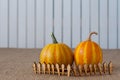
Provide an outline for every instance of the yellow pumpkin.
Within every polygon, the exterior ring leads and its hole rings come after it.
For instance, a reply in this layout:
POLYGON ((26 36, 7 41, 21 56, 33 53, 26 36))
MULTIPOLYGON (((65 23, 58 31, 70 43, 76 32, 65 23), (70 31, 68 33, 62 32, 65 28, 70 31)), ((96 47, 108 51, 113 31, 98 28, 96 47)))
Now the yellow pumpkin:
POLYGON ((74 58, 76 65, 77 65, 81 64, 79 65, 88 64, 95 64, 102 63, 102 50, 98 44, 91 40, 91 36, 92 34, 96 34, 97 36, 97 33, 95 32, 91 32, 88 39, 87 40, 80 43, 79 43, 75 49, 74 54, 74 58))
POLYGON ((52 64, 56 64, 56 63, 60 65, 63 64, 67 65, 70 64, 72 65, 74 56, 73 57, 73 52, 72 51, 66 44, 62 43, 58 43, 53 33, 52 34, 51 36, 53 40, 53 44, 49 44, 45 46, 42 50, 40 54, 40 61, 41 63, 52 64))

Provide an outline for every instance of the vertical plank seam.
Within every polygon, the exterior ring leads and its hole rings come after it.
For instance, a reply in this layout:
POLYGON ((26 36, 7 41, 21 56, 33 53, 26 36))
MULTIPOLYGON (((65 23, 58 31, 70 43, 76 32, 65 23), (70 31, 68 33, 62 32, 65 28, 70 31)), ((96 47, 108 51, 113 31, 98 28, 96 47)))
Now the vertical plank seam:
POLYGON ((9 32, 10 34, 9 27, 9 16, 10 10, 9 12, 10 8, 10 4, 9 0, 8 1, 8 15, 7 13, 8 19, 8 25, 7 23, 8 28, 8 32, 7 37, 8 35, 8 40, 7 45, 8 43, 8 49, 10 47, 9 44, 10 46, 9 39, 10 37, 9 32))
POLYGON ((82 0, 80 0, 80 41, 82 41, 82 0))
POLYGON ((107 47, 109 50, 109 0, 107 0, 107 36, 108 34, 107 39, 107 47))
POLYGON ((119 35, 120 31, 120 28, 119 27, 120 23, 119 22, 120 18, 119 17, 120 16, 119 13, 120 15, 119 10, 120 5, 119 2, 120 4, 119 0, 118 0, 118 49, 120 49, 120 43, 119 45, 120 41, 119 39, 120 33, 119 35))
POLYGON ((118 48, 118 38, 119 40, 118 36, 119 38, 118 33, 118 20, 119 22, 118 16, 119 18, 118 13, 119 15, 118 11, 118 7, 119 3, 118 0, 117 1, 117 17, 116 15, 117 21, 117 50, 118 48))
POLYGON ((17 29, 16 27, 17 31, 17 43, 16 41, 17 45, 17 49, 19 45, 19 40, 18 42, 19 38, 19 30, 18 29, 19 25, 18 21, 19 23, 19 16, 18 18, 19 14, 19 0, 17 0, 17 16, 16 14, 17 18, 16 16, 17 20, 17 29))
POLYGON ((98 34, 99 32, 98 38, 98 42, 100 45, 100 0, 98 0, 98 34))
POLYGON ((91 31, 91 0, 89 0, 89 34, 91 31))
POLYGON ((27 0, 26 0, 26 49, 28 47, 27 43, 28 35, 27 37, 28 33, 27 34, 28 30, 27 31, 28 27, 28 23, 27 19, 28 15, 27 17, 28 10, 27 9, 28 8, 27 4, 27 0))
POLYGON ((53 1, 53 7, 52 5, 53 9, 53 13, 52 17, 53 17, 52 25, 53 29, 52 27, 52 31, 54 34, 54 28, 55 24, 54 26, 55 19, 54 16, 55 18, 54 13, 54 0, 53 1))
MULTIPOLYGON (((1 20, 0 20, 0 47, 3 47, 1 46, 1 20)), ((1 14, 1 10, 0 10, 0 14, 1 14)), ((0 2, 1 3, 1 1, 0 2)), ((0 8, 0 9, 2 9, 0 8)), ((0 7, 1 7, 1 6, 0 7)), ((0 17, 1 18, 1 17, 0 17)))
POLYGON ((70 33, 70 43, 71 49, 73 47, 72 44, 72 34, 73 32, 72 31, 72 26, 73 28, 72 23, 73 12, 72 14, 73 8, 72 10, 73 6, 72 4, 73 0, 71 0, 71 14, 70 18, 71 16, 71 20, 70 33))
POLYGON ((62 8, 61 13, 61 19, 62 17, 61 22, 61 42, 63 42, 63 6, 64 8, 63 4, 63 0, 62 1, 61 8, 62 6, 61 10, 62 8))
POLYGON ((44 0, 44 10, 43 8, 44 12, 44 46, 46 42, 45 36, 46 36, 45 32, 46 34, 46 0, 44 0))
POLYGON ((34 0, 34 48, 36 48, 37 41, 36 40, 37 37, 35 36, 37 35, 36 28, 36 13, 37 15, 36 10, 36 5, 37 7, 36 2, 36 0, 34 0))
POLYGON ((44 22, 45 24, 44 20, 45 16, 44 18, 44 1, 46 0, 42 0, 43 2, 42 8, 43 6, 42 11, 43 11, 42 15, 43 13, 42 19, 43 17, 43 27, 42 25, 43 29, 42 35, 43 33, 42 37, 43 43, 42 44, 42 48, 45 44, 44 39, 45 34, 44 36, 44 26, 45 28, 44 22))

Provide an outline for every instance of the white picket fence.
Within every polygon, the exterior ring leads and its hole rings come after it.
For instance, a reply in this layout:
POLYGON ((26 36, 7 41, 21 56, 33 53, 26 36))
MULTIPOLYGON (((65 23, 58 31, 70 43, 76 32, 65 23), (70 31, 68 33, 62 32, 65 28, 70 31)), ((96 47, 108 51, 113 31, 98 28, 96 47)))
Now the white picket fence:
POLYGON ((59 42, 63 42, 72 48, 76 48, 74 47, 80 42, 85 40, 88 36, 89 32, 94 31, 98 32, 100 34, 97 36, 93 36, 92 39, 98 43, 104 49, 116 49, 120 48, 120 0, 0 0, 0 47, 11 48, 41 48, 45 45, 52 42, 50 35, 53 31, 56 37, 59 42))

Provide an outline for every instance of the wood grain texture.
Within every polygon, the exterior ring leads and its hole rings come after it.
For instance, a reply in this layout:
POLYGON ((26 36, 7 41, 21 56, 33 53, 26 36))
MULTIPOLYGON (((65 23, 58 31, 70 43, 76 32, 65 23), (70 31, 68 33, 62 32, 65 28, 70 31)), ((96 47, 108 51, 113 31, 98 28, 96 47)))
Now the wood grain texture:
POLYGON ((26 31, 27 27, 26 26, 26 9, 27 11, 26 6, 26 1, 24 0, 18 0, 18 31, 19 29, 18 34, 18 48, 26 48, 26 36, 27 38, 26 31))
POLYGON ((52 31, 53 32, 54 32, 59 42, 63 42, 72 48, 75 48, 78 43, 86 39, 91 31, 95 31, 98 32, 98 36, 93 37, 93 40, 99 44, 104 49, 119 49, 120 47, 120 27, 119 29, 120 21, 120 1, 118 0, 0 0, 0 47, 19 48, 42 48, 47 44, 52 42, 50 35, 52 31))
MULTIPOLYGON (((90 31, 91 32, 95 31, 99 33, 98 31, 99 27, 98 22, 99 18, 98 17, 98 10, 99 12, 98 7, 98 0, 91 0, 90 4, 91 6, 91 14, 90 12, 91 16, 90 14, 91 18, 91 20, 90 18, 91 22, 90 25, 91 23, 90 28, 91 28, 90 31)), ((98 38, 99 34, 98 36, 94 36, 93 39, 95 42, 99 43, 98 39, 99 37, 98 38)))
POLYGON ((36 0, 36 47, 39 48, 43 47, 45 42, 44 39, 45 33, 44 35, 45 27, 45 12, 44 14, 45 9, 45 5, 43 4, 45 4, 45 0, 36 0))
POLYGON ((108 37, 107 32, 107 0, 100 0, 100 25, 98 26, 100 26, 99 30, 100 28, 99 32, 100 31, 99 35, 100 37, 100 44, 102 48, 107 49, 107 35, 108 37))
MULTIPOLYGON (((118 0, 118 26, 120 26, 120 7, 119 9, 120 5, 120 0, 118 0)), ((118 35, 118 48, 120 48, 120 35, 118 35)), ((118 27, 118 34, 120 34, 120 27, 118 27)))
POLYGON ((8 33, 9 37, 9 47, 13 47, 14 48, 18 46, 17 43, 18 45, 17 39, 18 39, 17 35, 18 37, 17 29, 18 31, 17 27, 18 29, 18 24, 17 11, 18 6, 17 5, 17 0, 9 0, 9 17, 8 15, 9 19, 8 18, 9 22, 9 35, 8 33))
POLYGON ((52 31, 53 33, 53 27, 54 29, 53 24, 53 0, 46 0, 45 3, 45 27, 44 25, 45 29, 45 45, 51 43, 52 43, 51 34, 52 31))
POLYGON ((117 48, 117 0, 109 0, 109 48, 117 48), (114 26, 114 27, 113 28, 113 26, 114 26), (113 41, 113 39, 114 39, 114 40, 113 41))
POLYGON ((87 39, 88 37, 89 32, 90 34, 90 0, 82 0, 82 41, 87 39))
POLYGON ((0 0, 0 47, 8 47, 8 0, 2 0, 4 1, 0 0))
POLYGON ((82 35, 81 32, 82 31, 81 29, 82 25, 81 27, 82 24, 81 21, 82 23, 82 18, 81 17, 82 13, 81 9, 82 11, 82 7, 81 2, 82 4, 81 0, 74 0, 76 1, 72 1, 72 6, 73 4, 72 11, 72 47, 76 47, 76 45, 80 42, 81 38, 80 35, 82 35))
POLYGON ((28 10, 27 15, 27 48, 35 48, 35 35, 36 31, 35 20, 35 13, 34 9, 35 5, 35 1, 33 0, 27 0, 27 12, 28 10))
POLYGON ((53 14, 54 25, 53 23, 54 27, 54 33, 58 41, 60 42, 64 41, 62 40, 62 36, 63 32, 62 34, 63 28, 63 22, 62 24, 63 20, 63 11, 62 4, 63 6, 62 2, 64 1, 60 0, 54 0, 54 11, 53 12, 54 16, 53 14))
POLYGON ((72 20, 71 16, 72 18, 71 13, 71 1, 73 0, 63 0, 63 42, 67 44, 68 46, 72 46, 71 40, 72 42, 71 36, 72 32, 71 31, 71 18, 72 20))

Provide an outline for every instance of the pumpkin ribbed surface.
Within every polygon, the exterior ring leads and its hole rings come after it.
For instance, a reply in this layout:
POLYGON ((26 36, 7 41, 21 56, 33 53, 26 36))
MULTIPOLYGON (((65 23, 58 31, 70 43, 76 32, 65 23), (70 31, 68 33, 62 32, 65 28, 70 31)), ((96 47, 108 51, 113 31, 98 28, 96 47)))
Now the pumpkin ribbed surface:
POLYGON ((98 44, 93 41, 91 41, 90 36, 91 38, 91 34, 95 34, 96 33, 91 33, 88 39, 88 40, 82 42, 78 44, 78 45, 75 49, 74 54, 74 58, 76 65, 80 65, 79 64, 81 65, 86 64, 95 64, 102 63, 102 50, 98 44))
POLYGON ((73 54, 71 49, 66 45, 62 43, 58 43, 56 44, 49 44, 43 48, 43 49, 40 54, 40 61, 41 63, 52 64, 56 64, 57 63, 61 65, 61 64, 65 64, 65 65, 74 63, 73 62, 73 54))
POLYGON ((98 64, 100 62, 101 64, 102 60, 102 52, 100 47, 94 42, 89 41, 85 41, 85 42, 80 43, 75 50, 75 52, 74 56, 75 54, 74 58, 77 65, 79 64, 83 64, 81 65, 86 64, 98 64))

